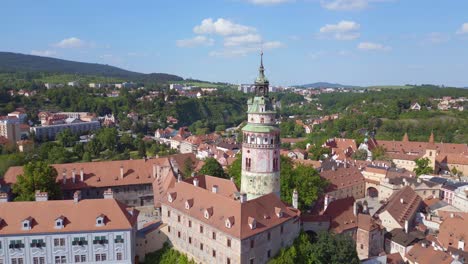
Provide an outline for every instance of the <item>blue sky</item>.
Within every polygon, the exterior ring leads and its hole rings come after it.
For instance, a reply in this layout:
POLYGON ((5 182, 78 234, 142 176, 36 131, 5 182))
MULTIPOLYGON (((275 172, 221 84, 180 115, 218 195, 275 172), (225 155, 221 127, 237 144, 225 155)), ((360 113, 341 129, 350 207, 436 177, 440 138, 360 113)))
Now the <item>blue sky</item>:
POLYGON ((266 73, 272 84, 285 85, 323 81, 357 85, 427 83, 460 86, 468 86, 468 1, 462 0, 208 0, 165 1, 161 0, 140 1, 98 0, 23 1, 1 1, 0 32, 0 50, 48 56, 79 61, 103 63, 141 72, 163 72, 210 81, 225 81, 235 83, 248 83, 253 81, 257 73, 260 46, 264 48, 266 73))

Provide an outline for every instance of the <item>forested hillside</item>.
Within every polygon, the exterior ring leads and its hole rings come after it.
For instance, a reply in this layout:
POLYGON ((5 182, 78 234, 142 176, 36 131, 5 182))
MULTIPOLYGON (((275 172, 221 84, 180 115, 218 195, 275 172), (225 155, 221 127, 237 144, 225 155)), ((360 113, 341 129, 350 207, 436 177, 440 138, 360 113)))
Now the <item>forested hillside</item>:
POLYGON ((156 82, 179 81, 184 79, 176 75, 161 73, 156 73, 146 74, 129 71, 108 65, 93 63, 88 63, 71 61, 53 58, 7 52, 0 52, 0 73, 7 73, 26 72, 31 73, 44 72, 64 74, 89 75, 122 78, 129 81, 142 82, 156 82))

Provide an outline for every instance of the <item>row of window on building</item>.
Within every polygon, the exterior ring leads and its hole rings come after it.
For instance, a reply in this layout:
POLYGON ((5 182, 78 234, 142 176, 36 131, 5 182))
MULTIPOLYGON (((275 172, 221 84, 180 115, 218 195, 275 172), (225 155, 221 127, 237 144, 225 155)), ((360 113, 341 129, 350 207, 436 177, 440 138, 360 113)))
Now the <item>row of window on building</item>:
MULTIPOLYGON (((105 253, 97 253, 99 254, 95 254, 94 259, 95 262, 102 262, 107 261, 107 254, 105 253)), ((54 263, 57 264, 63 264, 70 263, 67 260, 66 256, 54 256, 54 263)), ((87 262, 87 255, 75 255, 74 258, 74 262, 77 263, 83 263, 87 262)), ((46 257, 41 256, 39 257, 33 257, 33 264, 45 264, 46 262, 46 257)), ((10 259, 10 263, 13 264, 24 264, 25 262, 23 257, 15 257, 10 259)), ((123 255, 121 252, 117 252, 116 255, 116 260, 123 260, 123 255)), ((4 264, 4 260, 0 259, 0 264, 4 264)))

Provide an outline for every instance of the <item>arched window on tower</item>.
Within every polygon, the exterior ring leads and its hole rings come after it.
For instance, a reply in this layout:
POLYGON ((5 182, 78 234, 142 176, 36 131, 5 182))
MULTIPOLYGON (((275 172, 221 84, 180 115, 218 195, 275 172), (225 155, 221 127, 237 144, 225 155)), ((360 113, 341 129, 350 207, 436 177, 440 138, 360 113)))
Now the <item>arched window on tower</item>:
POLYGON ((247 171, 250 171, 251 165, 251 158, 246 158, 245 161, 245 166, 247 171))
POLYGON ((273 158, 273 171, 278 171, 278 160, 275 156, 275 158, 273 158))
POLYGON ((261 116, 260 123, 264 123, 264 118, 262 117, 261 116))

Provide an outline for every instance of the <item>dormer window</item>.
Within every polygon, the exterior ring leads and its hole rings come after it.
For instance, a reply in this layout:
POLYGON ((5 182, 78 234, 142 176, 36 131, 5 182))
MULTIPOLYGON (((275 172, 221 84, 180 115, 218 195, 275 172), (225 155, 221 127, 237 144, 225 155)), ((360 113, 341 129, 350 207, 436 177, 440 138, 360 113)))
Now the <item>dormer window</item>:
POLYGON ((283 210, 281 208, 277 207, 275 207, 275 214, 276 214, 278 218, 282 218, 283 216, 283 210))
POLYGON ((204 217, 207 219, 208 219, 212 216, 213 212, 213 207, 208 207, 210 208, 205 209, 204 213, 204 217))
POLYGON ((96 226, 104 226, 105 224, 105 216, 103 214, 99 215, 96 219, 96 226))
POLYGON ((60 229, 64 227, 64 223, 65 217, 63 216, 58 217, 55 221, 55 227, 56 229, 60 229))
POLYGON ((234 217, 232 216, 230 217, 228 217, 225 222, 225 226, 228 228, 231 228, 233 226, 234 222, 234 217))
POLYGON ((193 205, 193 199, 189 199, 185 201, 185 209, 187 209, 187 210, 191 208, 193 205))
POLYGON ((248 223, 251 230, 252 228, 252 230, 256 228, 256 222, 255 218, 251 217, 248 217, 248 223))
POLYGON ((174 191, 173 193, 169 193, 168 196, 168 200, 171 204, 175 199, 176 197, 176 193, 174 191))
POLYGON ((26 219, 22 221, 22 229, 25 230, 30 230, 32 226, 32 222, 33 218, 31 217, 30 217, 26 218, 26 219))

